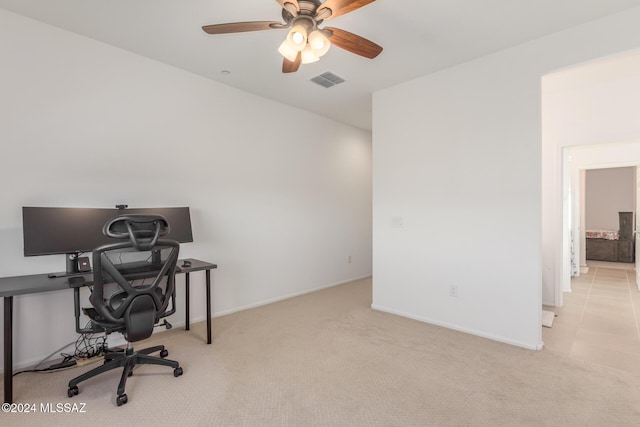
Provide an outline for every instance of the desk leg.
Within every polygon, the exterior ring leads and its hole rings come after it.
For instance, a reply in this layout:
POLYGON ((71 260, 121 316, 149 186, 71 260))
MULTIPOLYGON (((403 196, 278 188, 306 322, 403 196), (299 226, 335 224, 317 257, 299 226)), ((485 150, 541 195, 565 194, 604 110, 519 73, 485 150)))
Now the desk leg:
POLYGON ((12 337, 13 305, 13 296, 5 296, 4 299, 4 403, 13 403, 12 392, 12 378, 13 374, 12 357, 12 337))
POLYGON ((210 274, 210 270, 206 270, 206 297, 207 331, 207 344, 211 344, 212 340, 211 325, 211 293, 210 274))
POLYGON ((185 330, 190 330, 190 275, 187 271, 187 273, 185 273, 185 301, 186 299, 185 305, 186 303, 185 310, 185 322, 186 320, 185 330))

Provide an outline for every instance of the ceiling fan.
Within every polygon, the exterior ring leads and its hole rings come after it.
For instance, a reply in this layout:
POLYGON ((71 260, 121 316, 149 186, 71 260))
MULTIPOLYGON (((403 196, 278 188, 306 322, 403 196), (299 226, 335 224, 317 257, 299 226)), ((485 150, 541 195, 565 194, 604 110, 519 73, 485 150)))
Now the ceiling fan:
POLYGON ((208 25, 201 27, 207 34, 220 34, 277 29, 292 28, 278 50, 284 57, 282 72, 289 73, 297 71, 301 65, 317 61, 323 55, 327 52, 332 44, 350 52, 371 59, 375 58, 382 52, 383 48, 375 43, 355 34, 333 27, 318 28, 324 20, 331 19, 358 9, 371 3, 376 0, 327 0, 322 3, 320 0, 276 0, 282 8, 282 16, 284 23, 273 21, 260 21, 242 22, 208 25))

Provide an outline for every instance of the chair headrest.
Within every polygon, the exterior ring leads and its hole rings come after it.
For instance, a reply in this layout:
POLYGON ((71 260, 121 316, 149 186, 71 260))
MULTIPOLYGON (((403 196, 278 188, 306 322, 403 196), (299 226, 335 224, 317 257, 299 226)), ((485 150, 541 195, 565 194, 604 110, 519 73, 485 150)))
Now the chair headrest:
POLYGON ((139 250, 148 250, 156 244, 158 238, 169 233, 170 229, 169 223, 165 217, 161 215, 125 214, 112 219, 105 224, 103 228, 103 234, 109 237, 119 239, 129 239, 135 248, 139 250))

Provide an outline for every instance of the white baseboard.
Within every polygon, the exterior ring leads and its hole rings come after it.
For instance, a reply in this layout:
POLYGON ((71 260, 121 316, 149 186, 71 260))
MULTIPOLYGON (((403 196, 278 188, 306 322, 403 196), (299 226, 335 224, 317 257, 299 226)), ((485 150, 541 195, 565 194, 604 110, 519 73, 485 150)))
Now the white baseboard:
POLYGON ((372 309, 392 314, 430 324, 481 337, 489 339, 511 345, 531 350, 542 350, 543 346, 542 342, 536 345, 531 345, 533 344, 513 340, 505 337, 485 333, 481 331, 465 328, 458 325, 438 321, 420 316, 411 315, 384 307, 372 304, 372 309))
POLYGON ((219 317, 254 308, 266 305, 315 292, 337 286, 343 285, 352 282, 365 279, 372 277, 373 275, 369 274, 364 276, 353 278, 343 281, 325 285, 311 289, 295 293, 289 294, 274 298, 226 310, 214 313, 213 312, 213 317, 219 317))

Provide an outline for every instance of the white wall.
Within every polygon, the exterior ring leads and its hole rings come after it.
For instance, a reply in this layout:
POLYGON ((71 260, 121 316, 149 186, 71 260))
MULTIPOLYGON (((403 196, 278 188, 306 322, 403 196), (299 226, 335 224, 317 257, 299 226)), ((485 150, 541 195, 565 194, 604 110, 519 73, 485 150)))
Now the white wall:
MULTIPOLYGON (((371 274, 371 134, 358 129, 252 95, 121 50, 0 10, 0 103, 2 158, 0 173, 0 277, 64 270, 64 256, 22 257, 21 206, 64 206, 109 207, 122 202, 132 207, 191 206, 194 242, 182 246, 181 255, 219 263, 219 269, 213 272, 213 314, 221 314, 321 288, 371 274)), ((15 297, 15 365, 22 366, 39 360, 62 345, 75 340, 71 292, 15 297)), ((192 319, 204 320, 204 274, 193 274, 192 319)), ((175 326, 183 323, 183 295, 179 293, 179 311, 172 320, 175 326)))
POLYGON ((634 212, 635 178, 635 167, 626 167, 624 168, 616 168, 594 169, 586 171, 585 216, 587 230, 591 229, 610 230, 618 231, 619 227, 619 212, 634 212))
POLYGON ((559 169, 561 162, 560 152, 542 145, 541 77, 556 69, 640 45, 640 34, 637 30, 640 8, 603 19, 381 91, 374 95, 374 219, 374 269, 373 308, 391 312, 529 348, 540 348, 543 265, 545 286, 554 291, 555 272, 556 228, 550 228, 543 244, 543 225, 553 217, 561 200, 559 169), (543 206, 542 186, 553 204, 543 206), (557 184, 558 194, 549 194, 549 181, 557 184), (403 218, 403 228, 396 227, 398 216, 403 218), (452 285, 457 292, 457 297, 450 295, 452 285))

